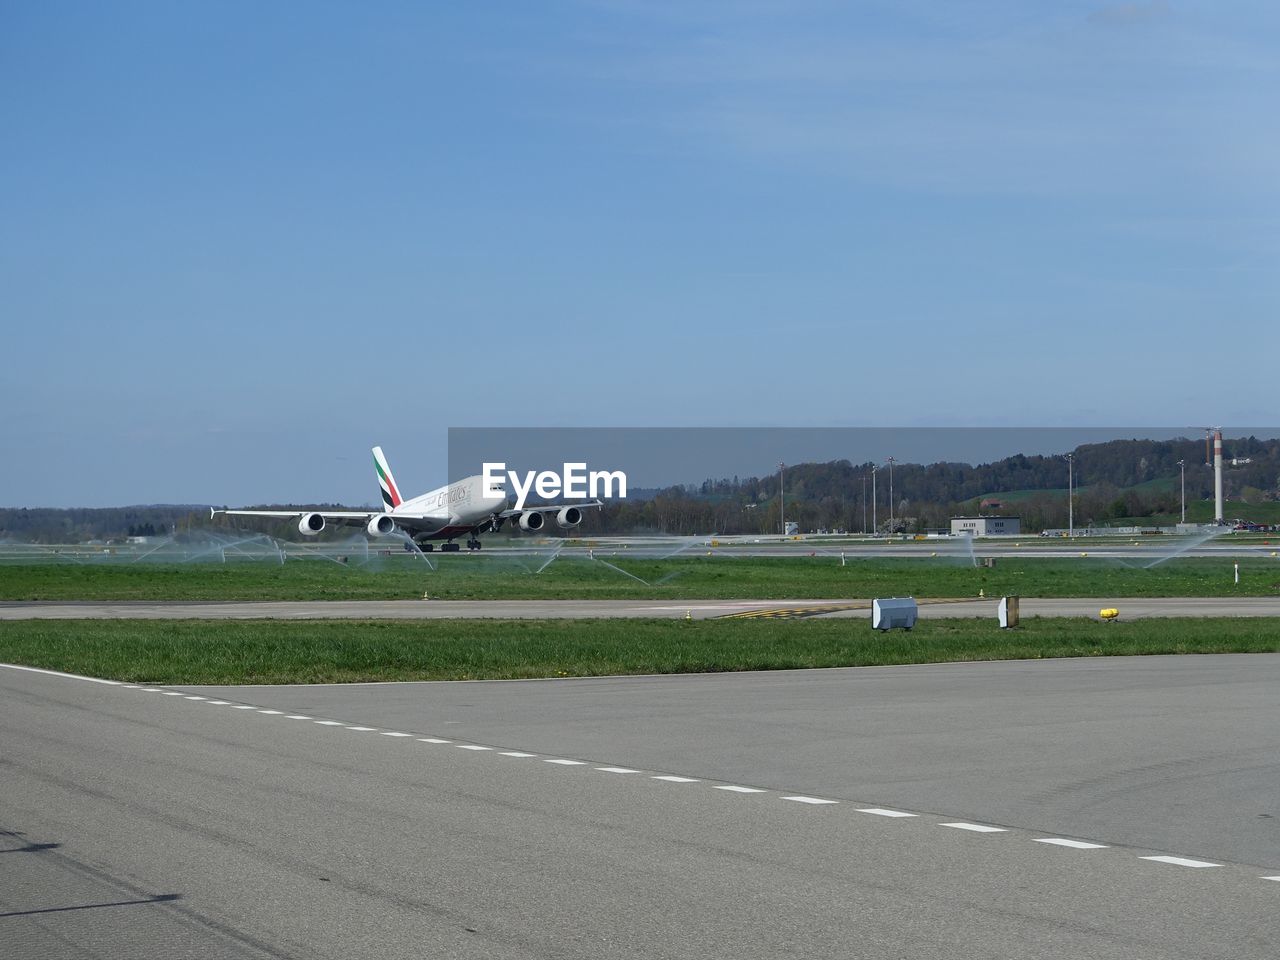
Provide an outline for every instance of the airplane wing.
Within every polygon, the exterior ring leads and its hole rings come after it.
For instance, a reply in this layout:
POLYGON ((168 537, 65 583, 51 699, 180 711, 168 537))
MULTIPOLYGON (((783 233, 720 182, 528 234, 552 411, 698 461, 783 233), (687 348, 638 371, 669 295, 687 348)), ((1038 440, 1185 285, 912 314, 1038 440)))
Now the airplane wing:
MULTIPOLYGON (((409 533, 433 533, 449 525, 448 521, 441 518, 422 515, 386 514, 380 511, 318 511, 296 510, 295 511, 211 509, 211 519, 217 515, 258 517, 295 520, 301 521, 309 517, 322 517, 325 523, 319 525, 309 524, 310 532, 316 533, 330 524, 341 526, 366 527, 374 517, 390 516, 396 527, 409 533)), ((394 528, 379 531, 384 535, 389 535, 394 528)))
POLYGON ((317 511, 297 510, 283 511, 261 510, 220 510, 211 508, 211 519, 219 514, 231 516, 252 516, 282 519, 298 519, 313 514, 323 517, 326 523, 332 522, 339 525, 364 526, 378 513, 371 511, 358 512, 338 511, 317 511))
POLYGON ((603 506, 603 501, 595 500, 567 503, 528 505, 520 509, 512 508, 494 514, 499 519, 507 519, 529 513, 557 513, 563 509, 572 507, 580 509, 589 508, 599 508, 603 506))

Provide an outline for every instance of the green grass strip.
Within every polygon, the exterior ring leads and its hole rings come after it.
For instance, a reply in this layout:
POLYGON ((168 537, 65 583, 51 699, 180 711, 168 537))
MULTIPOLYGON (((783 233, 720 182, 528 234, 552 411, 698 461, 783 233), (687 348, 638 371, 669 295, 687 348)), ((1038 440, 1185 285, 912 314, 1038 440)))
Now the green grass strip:
POLYGON ((1266 554, 1238 559, 1174 558, 1151 567, 1094 557, 1001 559, 990 569, 952 558, 850 559, 842 566, 839 557, 688 557, 659 560, 610 555, 606 562, 560 558, 535 574, 534 559, 457 555, 437 559, 438 569, 430 571, 423 562, 397 558, 363 566, 315 560, 291 560, 284 564, 253 563, 163 565, 138 564, 0 564, 0 601, 154 601, 161 600, 222 601, 418 599, 425 593, 434 599, 822 599, 886 596, 963 597, 1015 595, 1051 598, 1085 597, 1274 596, 1280 593, 1280 558, 1266 554), (1240 583, 1234 583, 1234 563, 1240 564, 1240 583))
POLYGON ((0 661, 126 681, 171 684, 218 684, 490 679, 766 670, 959 661, 1158 654, 1280 652, 1280 626, 1267 618, 1154 619, 1107 623, 1081 618, 1032 618, 1015 630, 1000 630, 993 620, 921 620, 914 631, 874 632, 864 619, 777 621, 594 620, 584 621, 0 621, 0 661))

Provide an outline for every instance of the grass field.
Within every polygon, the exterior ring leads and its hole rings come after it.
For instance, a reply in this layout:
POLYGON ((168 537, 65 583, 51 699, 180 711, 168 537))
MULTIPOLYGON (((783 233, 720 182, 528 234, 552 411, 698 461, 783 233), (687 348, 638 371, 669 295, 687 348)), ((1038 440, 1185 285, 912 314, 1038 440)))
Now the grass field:
POLYGON ((875 633, 864 620, 742 621, 435 621, 291 622, 269 621, 0 621, 0 661, 127 681, 169 684, 219 684, 492 679, 763 670, 957 661, 1155 654, 1280 652, 1280 629, 1264 619, 1144 620, 1110 624, 1084 619, 1032 619, 1015 630, 1000 630, 992 621, 922 620, 912 632, 875 633))
MULTIPOLYGON (((1224 505, 1224 516, 1230 520, 1242 518, 1255 523, 1270 524, 1280 523, 1280 501, 1271 501, 1254 504, 1228 501, 1224 505)), ((1136 518, 1119 518, 1107 521, 1108 525, 1169 526, 1180 521, 1180 513, 1169 512, 1136 518)), ((1196 500, 1187 502, 1187 519, 1189 523, 1209 523, 1213 521, 1215 507, 1213 502, 1196 500)))
POLYGON ((301 561, 279 565, 251 563, 167 566, 0 565, 0 600, 156 601, 161 600, 308 600, 417 599, 425 593, 435 599, 752 599, 863 598, 882 596, 953 597, 1012 594, 1042 597, 1260 596, 1280 593, 1280 559, 1264 555, 1240 560, 1241 582, 1235 585, 1231 559, 1173 559, 1149 568, 1087 558, 1059 559, 1000 559, 994 568, 975 567, 953 560, 899 559, 850 559, 845 567, 833 557, 747 558, 705 557, 650 560, 611 558, 616 567, 584 559, 560 559, 537 574, 500 559, 456 556, 429 572, 423 564, 403 563, 376 568, 301 561))
MULTIPOLYGON (((1225 500, 1224 505, 1224 518, 1244 518, 1256 523, 1280 524, 1280 501, 1268 501, 1250 504, 1242 501, 1225 500)), ((1065 502, 1068 492, 1066 488, 1054 489, 1026 489, 990 492, 973 499, 994 499, 1007 504, 1016 504, 1040 497, 1058 498, 1065 502)), ((1097 526, 1158 526, 1171 527, 1181 520, 1180 511, 1137 517, 1122 517, 1107 520, 1097 526)), ((1142 493, 1176 493, 1179 488, 1179 477, 1176 475, 1147 481, 1115 491, 1118 497, 1130 491, 1142 493)), ((1215 505, 1212 499, 1200 499, 1193 497, 1186 502, 1187 521, 1191 523, 1210 523, 1214 520, 1215 505)), ((1074 488, 1078 496, 1090 492, 1093 488, 1087 485, 1074 488)))

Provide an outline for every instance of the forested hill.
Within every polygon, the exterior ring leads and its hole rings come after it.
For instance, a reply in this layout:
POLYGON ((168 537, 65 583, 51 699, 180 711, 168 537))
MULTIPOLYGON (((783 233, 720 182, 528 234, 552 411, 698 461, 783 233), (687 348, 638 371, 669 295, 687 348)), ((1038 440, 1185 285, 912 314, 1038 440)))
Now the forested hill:
MULTIPOLYGON (((957 463, 895 464, 893 471, 893 513, 899 529, 907 531, 946 527, 949 517, 961 512, 1021 515, 1026 530, 1067 525, 1068 462, 1062 457, 1018 455, 978 466, 957 463)), ((1178 460, 1186 460, 1186 496, 1188 505, 1213 495, 1213 470, 1206 465, 1203 439, 1169 441, 1123 440, 1080 446, 1074 451, 1075 519, 1084 523, 1178 513, 1180 504, 1178 460)), ((765 477, 707 480, 699 485, 645 492, 587 515, 583 533, 653 531, 676 534, 773 532, 779 529, 779 476, 775 473, 765 477)), ((97 509, 0 508, 0 540, 55 543, 164 534, 209 524, 207 505, 150 505, 97 509)), ((804 530, 827 529, 861 530, 871 528, 871 464, 845 461, 789 465, 785 474, 786 515, 804 530)), ((1250 504, 1280 499, 1280 440, 1233 438, 1223 443, 1228 463, 1223 476, 1227 499, 1250 504)), ((883 531, 889 512, 889 470, 881 463, 875 476, 875 524, 883 531)), ((334 503, 309 508, 348 509, 334 503)))
MULTIPOLYGON (((895 464, 893 470, 894 496, 920 502, 955 503, 1014 491, 1065 490, 1068 485, 1068 463, 1064 456, 1027 456, 1018 454, 992 463, 975 466, 959 463, 895 464)), ((1081 487, 1104 484, 1123 489, 1180 475, 1179 460, 1186 461, 1188 498, 1212 493, 1212 470, 1205 466, 1204 440, 1153 441, 1147 440, 1120 440, 1081 446, 1074 451, 1074 483, 1081 487)), ((861 493, 862 476, 871 474, 872 463, 856 464, 843 460, 819 464, 800 464, 786 468, 786 495, 800 499, 821 499, 861 493)), ((1280 441, 1243 438, 1224 441, 1229 481, 1235 489, 1252 487, 1275 494, 1280 467, 1280 441), (1233 466, 1231 459, 1252 461, 1233 466)), ((780 477, 775 473, 761 478, 705 481, 696 492, 704 496, 740 495, 754 501, 776 497, 780 477)), ((882 463, 877 468, 877 486, 889 484, 888 468, 882 463)))
MULTIPOLYGON (((0 508, 0 540, 42 543, 78 543, 93 540, 122 539, 131 536, 162 536, 207 526, 210 518, 209 505, 161 504, 103 508, 0 508)), ((336 505, 321 505, 319 509, 347 509, 336 505)))
MULTIPOLYGON (((958 513, 1022 515, 1027 530, 1067 524, 1068 461, 1062 456, 1015 456, 976 466, 961 463, 895 464, 893 470, 893 513, 899 530, 910 531, 947 527, 949 517, 958 513)), ((1204 439, 1182 439, 1173 441, 1123 440, 1080 446, 1073 453, 1077 520, 1102 523, 1112 519, 1177 514, 1180 506, 1180 459, 1186 463, 1186 497, 1189 504, 1213 495, 1213 470, 1205 464, 1204 439)), ((695 487, 671 488, 646 501, 612 505, 602 520, 607 530, 652 528, 681 534, 709 530, 729 533, 779 530, 779 475, 774 473, 764 477, 707 480, 695 487)), ((872 464, 839 461, 788 466, 785 473, 786 517, 799 523, 801 529, 871 529, 872 464)), ((1227 499, 1254 503, 1280 499, 1280 441, 1249 438, 1226 439, 1224 485, 1227 499)), ((875 468, 875 525, 883 531, 889 510, 889 469, 882 463, 875 468)))

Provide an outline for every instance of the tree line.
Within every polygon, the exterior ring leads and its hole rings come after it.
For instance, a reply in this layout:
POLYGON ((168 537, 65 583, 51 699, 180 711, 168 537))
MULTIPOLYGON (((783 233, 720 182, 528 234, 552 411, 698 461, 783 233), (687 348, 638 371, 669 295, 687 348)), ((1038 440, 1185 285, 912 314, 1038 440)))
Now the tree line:
MULTIPOLYGON (((780 481, 785 483, 785 519, 796 522, 802 531, 911 532, 948 528, 951 516, 974 514, 1020 516, 1027 531, 1067 526, 1069 470, 1075 490, 1074 510, 1076 525, 1180 513, 1184 461, 1187 503, 1213 495, 1213 469, 1205 463, 1204 441, 1186 438, 1167 441, 1119 440, 1076 447, 1070 467, 1064 456, 1017 455, 977 466, 961 463, 895 464, 892 473, 893 504, 889 493, 889 471, 885 465, 844 460, 788 466, 782 479, 776 472, 764 477, 708 479, 697 485, 666 488, 645 499, 615 502, 587 521, 587 532, 614 533, 649 531, 680 535, 714 532, 729 534, 778 533, 782 527, 780 481)), ((1225 498, 1253 504, 1280 498, 1280 441, 1248 437, 1226 441, 1225 498)))
MULTIPOLYGON (((893 504, 889 500, 889 473, 885 466, 841 460, 787 466, 785 473, 785 517, 804 531, 888 532, 890 513, 900 533, 947 528, 952 515, 1020 515, 1025 531, 1067 526, 1068 463, 1062 456, 1018 455, 985 464, 946 463, 893 465, 893 504), (871 499, 873 467, 875 500, 871 499)), ((1120 440, 1077 447, 1072 453, 1076 525, 1098 524, 1117 519, 1178 515, 1181 500, 1179 459, 1185 462, 1186 497, 1188 505, 1213 495, 1213 471, 1205 462, 1204 440, 1179 439, 1170 441, 1120 440)), ((779 475, 775 473, 762 477, 708 479, 698 484, 641 492, 585 514, 582 534, 657 533, 675 535, 777 533, 782 525, 779 475)), ((114 508, 0 508, 0 539, 53 543, 171 534, 210 526, 209 507, 194 505, 151 505, 114 508)), ((1238 462, 1223 470, 1226 499, 1254 503, 1280 499, 1280 441, 1246 437, 1225 441, 1227 457, 1238 462)), ((269 525, 271 535, 297 538, 296 524, 291 521, 269 525)), ((329 503, 306 509, 350 509, 329 503)), ((221 517, 215 525, 225 528, 229 521, 221 517)), ((234 525, 250 525, 238 517, 234 525)))

